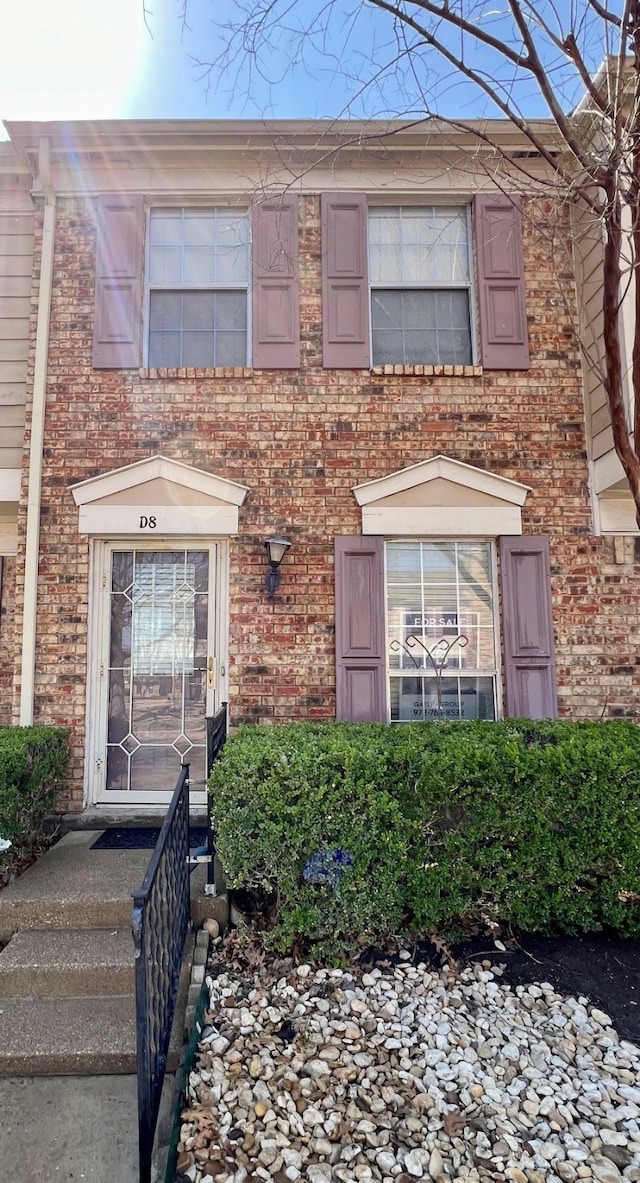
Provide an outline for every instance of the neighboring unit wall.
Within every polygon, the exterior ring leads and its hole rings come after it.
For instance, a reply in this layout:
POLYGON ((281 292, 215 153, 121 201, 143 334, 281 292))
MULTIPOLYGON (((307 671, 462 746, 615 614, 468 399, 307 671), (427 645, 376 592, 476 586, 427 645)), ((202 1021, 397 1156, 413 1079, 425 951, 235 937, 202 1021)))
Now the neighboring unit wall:
POLYGON ((0 725, 10 723, 12 719, 14 663, 17 655, 14 608, 16 571, 17 521, 24 443, 34 244, 34 206, 30 196, 31 174, 18 164, 9 144, 0 144, 0 565, 3 569, 0 605, 0 725))
MULTIPOLYGON (((579 304, 578 308, 585 396, 585 405, 596 532, 607 534, 638 533, 634 505, 622 467, 614 448, 611 420, 604 384, 605 364, 602 311, 604 244, 601 223, 586 211, 573 210, 574 253, 579 304)), ((628 423, 631 428, 633 417, 633 395, 631 383, 631 364, 633 339, 634 287, 630 283, 624 294, 620 325, 624 396, 628 423)))
MULTIPOLYGON (((7 473, 20 474, 23 448, 33 260, 34 211, 29 192, 31 177, 0 172, 0 500, 11 500, 2 491, 2 479, 7 473)), ((0 170, 6 160, 5 153, 0 151, 0 170)))
MULTIPOLYGON (((441 453, 532 487, 523 511, 523 532, 549 534, 561 713, 591 719, 604 713, 635 713, 640 682, 640 567, 630 553, 617 565, 608 540, 592 538, 580 365, 570 312, 559 302, 555 262, 530 218, 525 218, 525 268, 531 366, 527 372, 494 372, 473 368, 327 370, 322 368, 320 200, 308 194, 300 202, 300 306, 302 357, 300 370, 261 372, 247 368, 211 371, 92 370, 96 211, 91 198, 59 200, 44 459, 35 718, 72 727, 75 753, 69 803, 79 809, 83 799, 83 743, 86 704, 89 543, 78 531, 78 514, 69 485, 159 452, 250 487, 240 514, 240 537, 231 540, 230 673, 231 723, 334 717, 335 709, 333 537, 361 531, 361 514, 352 492, 353 486, 441 453), (264 597, 264 537, 283 530, 294 543, 283 564, 281 589, 274 603, 264 597)), ((568 301, 572 299, 572 275, 560 276, 568 301)))

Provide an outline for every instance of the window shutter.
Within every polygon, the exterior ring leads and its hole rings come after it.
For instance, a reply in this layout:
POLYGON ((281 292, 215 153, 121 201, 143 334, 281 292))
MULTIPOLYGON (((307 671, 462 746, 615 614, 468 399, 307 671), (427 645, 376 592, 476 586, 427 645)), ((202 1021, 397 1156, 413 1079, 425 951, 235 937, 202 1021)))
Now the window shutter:
POLYGON ((323 331, 323 367, 328 368, 368 368, 370 363, 369 321, 367 203, 366 196, 352 193, 321 194, 322 238, 322 309, 323 331))
POLYGON ((253 210, 252 227, 253 282, 253 367, 259 369, 274 369, 298 368, 300 364, 299 299, 298 276, 298 198, 294 195, 286 195, 262 202, 253 210))
POLYGON ((356 722, 386 721, 386 692, 384 586, 384 546, 382 537, 343 536, 335 538, 336 653, 336 715, 338 719, 356 722))
POLYGON ((506 715, 513 717, 526 717, 534 719, 557 717, 557 702, 549 559, 549 539, 545 536, 506 536, 499 539, 500 554, 506 696, 506 715))
POLYGON ((489 369, 520 370, 529 368, 529 356, 522 240, 521 214, 517 197, 481 194, 476 196, 474 203, 474 216, 482 357, 482 365, 489 369))
POLYGON ((137 368, 141 362, 140 338, 141 334, 144 222, 144 203, 141 195, 116 195, 101 195, 97 200, 97 234, 93 358, 93 368, 116 369, 137 368))

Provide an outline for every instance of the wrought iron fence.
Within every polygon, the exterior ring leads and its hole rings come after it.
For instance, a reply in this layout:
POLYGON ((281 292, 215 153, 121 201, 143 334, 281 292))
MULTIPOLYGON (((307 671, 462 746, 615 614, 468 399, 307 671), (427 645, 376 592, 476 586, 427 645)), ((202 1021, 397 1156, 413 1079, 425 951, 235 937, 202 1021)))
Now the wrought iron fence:
POLYGON ((190 917, 189 852, 189 765, 183 765, 172 800, 141 887, 133 893, 132 927, 135 949, 135 975, 140 1183, 150 1183, 152 1153, 184 947, 190 917))
MULTIPOLYGON (((227 739, 227 703, 223 703, 214 716, 207 718, 207 778, 227 739)), ((207 804, 207 853, 208 857, 206 894, 215 894, 215 860, 216 838, 212 825, 211 812, 207 804)))

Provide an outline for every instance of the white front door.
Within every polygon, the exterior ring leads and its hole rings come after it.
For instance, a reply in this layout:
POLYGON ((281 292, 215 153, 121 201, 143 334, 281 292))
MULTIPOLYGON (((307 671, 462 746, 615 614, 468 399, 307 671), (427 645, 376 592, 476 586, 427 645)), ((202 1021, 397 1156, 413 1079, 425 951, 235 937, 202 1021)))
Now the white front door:
POLYGON ((183 761, 190 763, 190 779, 201 783, 191 789, 192 804, 205 801, 206 749, 206 716, 214 714, 221 700, 226 632, 222 627, 224 543, 203 544, 200 540, 186 545, 132 546, 129 542, 97 544, 96 603, 94 642, 97 689, 90 701, 90 717, 95 702, 95 718, 89 720, 89 798, 100 803, 157 805, 169 802, 183 761))

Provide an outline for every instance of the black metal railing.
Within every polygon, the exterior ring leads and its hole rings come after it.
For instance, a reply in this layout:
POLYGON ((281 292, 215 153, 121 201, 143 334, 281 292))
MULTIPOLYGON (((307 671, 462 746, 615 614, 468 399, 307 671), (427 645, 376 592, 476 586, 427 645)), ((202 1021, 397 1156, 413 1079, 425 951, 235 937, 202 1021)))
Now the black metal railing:
MULTIPOLYGON (((218 757, 227 739, 228 725, 227 703, 223 703, 215 715, 207 718, 207 780, 215 761, 218 757)), ((207 802, 207 854, 208 858, 207 871, 207 892, 213 894, 215 890, 215 862, 216 836, 212 826, 211 811, 207 802)))
POLYGON ((190 918, 189 847, 189 765, 183 765, 171 802, 142 885, 133 895, 132 929, 135 948, 135 975, 140 1183, 150 1183, 153 1146, 184 948, 190 918))
POLYGON ((226 741, 227 735, 227 703, 223 703, 215 715, 206 718, 207 732, 207 778, 210 773, 214 763, 226 741))

